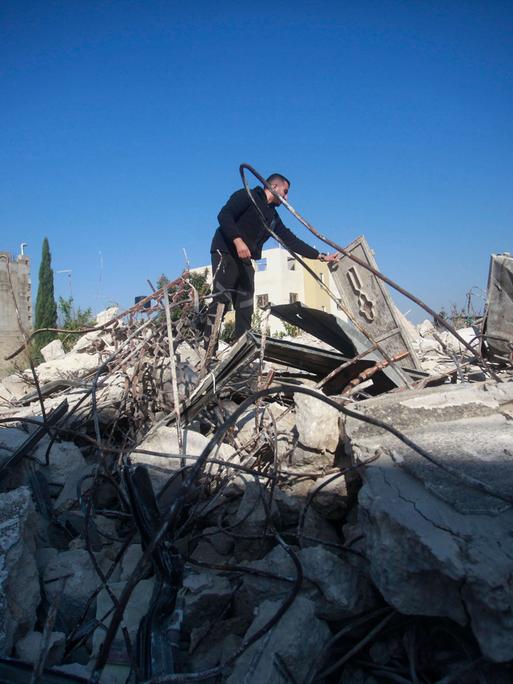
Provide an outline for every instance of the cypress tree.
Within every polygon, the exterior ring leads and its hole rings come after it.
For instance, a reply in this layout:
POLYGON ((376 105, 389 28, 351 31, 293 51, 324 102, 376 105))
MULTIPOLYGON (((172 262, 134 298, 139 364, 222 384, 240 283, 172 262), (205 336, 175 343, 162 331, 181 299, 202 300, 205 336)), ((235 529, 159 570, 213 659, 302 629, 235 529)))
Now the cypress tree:
MULTIPOLYGON (((54 288, 53 271, 51 267, 51 255, 48 240, 45 236, 42 247, 42 256, 39 271, 39 278, 35 312, 35 329, 44 328, 55 328, 57 324, 57 308, 54 296, 54 288)), ((41 333, 35 339, 35 346, 40 349, 56 337, 55 333, 41 333)))

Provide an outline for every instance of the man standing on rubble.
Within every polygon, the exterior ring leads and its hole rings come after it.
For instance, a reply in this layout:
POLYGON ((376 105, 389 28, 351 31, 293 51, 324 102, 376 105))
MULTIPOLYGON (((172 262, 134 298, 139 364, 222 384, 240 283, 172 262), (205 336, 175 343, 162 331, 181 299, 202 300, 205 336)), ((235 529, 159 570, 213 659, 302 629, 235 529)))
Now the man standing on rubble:
MULTIPOLYGON (((212 330, 218 303, 225 304, 225 312, 231 302, 235 308, 235 326, 232 342, 237 340, 250 328, 253 311, 254 281, 254 271, 252 260, 260 259, 263 245, 271 236, 263 224, 260 215, 244 188, 233 193, 218 215, 219 226, 214 235, 211 246, 212 273, 214 277, 213 286, 213 301, 208 310, 204 341, 208 344, 212 330)), ((321 253, 298 238, 283 224, 275 208, 281 204, 281 199, 277 198, 269 189, 258 186, 251 190, 251 194, 267 223, 276 235, 294 252, 306 258, 332 262, 338 260, 338 253, 329 255, 321 253)), ((283 174, 274 173, 267 178, 267 182, 274 191, 286 199, 291 183, 283 174)))

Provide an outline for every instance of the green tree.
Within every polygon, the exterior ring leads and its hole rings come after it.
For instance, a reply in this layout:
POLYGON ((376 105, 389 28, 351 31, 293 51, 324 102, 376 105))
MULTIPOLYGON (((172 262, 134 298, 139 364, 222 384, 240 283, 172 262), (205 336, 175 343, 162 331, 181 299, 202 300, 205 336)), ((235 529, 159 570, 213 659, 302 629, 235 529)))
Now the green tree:
MULTIPOLYGON (((57 309, 54 294, 54 288, 53 271, 51 267, 51 255, 48 240, 45 236, 42 247, 42 256, 39 271, 39 275, 38 288, 35 311, 35 329, 46 328, 55 328, 57 325, 57 309)), ((48 332, 40 334, 35 338, 35 346, 38 351, 56 337, 55 333, 48 332)))
POLYGON ((96 322, 90 307, 82 311, 79 307, 75 312, 73 306, 73 300, 71 297, 66 299, 59 297, 58 307, 59 315, 59 327, 71 331, 68 333, 62 333, 58 335, 62 343, 65 351, 69 351, 74 345, 81 335, 72 331, 95 326, 96 322))

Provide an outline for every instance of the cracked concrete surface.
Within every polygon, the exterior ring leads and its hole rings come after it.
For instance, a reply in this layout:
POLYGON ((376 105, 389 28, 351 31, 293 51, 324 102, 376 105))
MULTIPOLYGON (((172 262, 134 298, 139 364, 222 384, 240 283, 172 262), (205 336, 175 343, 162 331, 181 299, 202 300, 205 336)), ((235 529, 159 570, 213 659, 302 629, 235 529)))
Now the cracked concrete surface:
MULTIPOLYGON (((469 623, 486 657, 501 662, 513 658, 513 508, 503 501, 470 488, 428 461, 381 428, 348 419, 345 425, 353 458, 365 458, 380 449, 380 459, 365 468, 363 487, 359 495, 359 518, 365 537, 366 552, 370 561, 372 579, 387 601, 403 613, 448 617, 462 624, 469 623)), ((359 410, 392 424, 441 461, 486 483, 506 496, 513 493, 513 464, 510 446, 513 442, 513 425, 505 412, 513 397, 513 381, 499 385, 479 384, 437 388, 419 393, 414 391, 392 394, 360 403, 359 410)))

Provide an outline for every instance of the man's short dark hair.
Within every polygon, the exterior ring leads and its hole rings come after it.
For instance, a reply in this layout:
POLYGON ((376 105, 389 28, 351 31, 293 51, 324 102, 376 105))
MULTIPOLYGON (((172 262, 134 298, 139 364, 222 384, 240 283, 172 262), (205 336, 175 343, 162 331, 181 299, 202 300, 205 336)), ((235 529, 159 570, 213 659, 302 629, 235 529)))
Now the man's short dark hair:
POLYGON ((266 179, 269 184, 276 181, 286 182, 290 188, 291 184, 288 178, 287 179, 284 175, 277 173, 273 173, 266 179))

